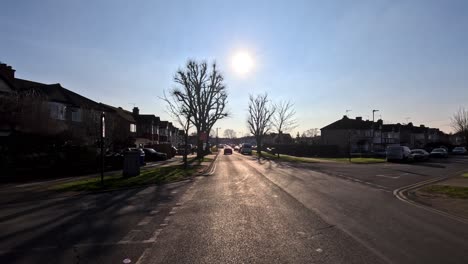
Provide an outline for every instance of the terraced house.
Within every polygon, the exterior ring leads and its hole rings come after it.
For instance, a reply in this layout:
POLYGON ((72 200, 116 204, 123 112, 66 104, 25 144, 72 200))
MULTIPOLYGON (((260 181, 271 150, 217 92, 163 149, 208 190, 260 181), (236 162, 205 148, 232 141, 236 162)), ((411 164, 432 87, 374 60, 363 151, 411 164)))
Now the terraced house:
POLYGON ((339 147, 340 153, 344 154, 350 151, 363 153, 384 151, 388 145, 403 145, 412 148, 423 148, 430 143, 439 144, 449 144, 449 136, 436 128, 429 128, 423 125, 415 126, 411 123, 405 124, 383 124, 383 120, 380 119, 375 122, 368 120, 363 120, 362 117, 350 118, 345 115, 342 119, 336 121, 326 126, 321 129, 321 136, 322 144, 327 145, 335 145, 339 147))

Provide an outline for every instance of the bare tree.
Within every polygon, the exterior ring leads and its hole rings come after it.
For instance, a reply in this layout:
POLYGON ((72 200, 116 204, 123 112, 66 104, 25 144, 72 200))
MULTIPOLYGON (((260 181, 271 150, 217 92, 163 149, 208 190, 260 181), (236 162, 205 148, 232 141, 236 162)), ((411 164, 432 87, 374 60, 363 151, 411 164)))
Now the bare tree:
POLYGON ((302 133, 301 137, 308 137, 310 138, 315 137, 319 135, 320 131, 318 128, 312 128, 307 130, 302 133))
POLYGON ((225 138, 233 139, 236 138, 236 132, 232 129, 225 129, 223 134, 225 138))
POLYGON ((249 131, 255 136, 257 143, 257 149, 259 156, 261 156, 262 142, 263 137, 271 130, 271 119, 275 112, 274 106, 270 104, 267 93, 255 96, 251 95, 250 94, 249 99, 248 111, 249 115, 247 120, 249 131))
POLYGON ((457 112, 453 115, 451 120, 452 124, 452 126, 454 129, 456 133, 461 133, 464 138, 464 142, 468 144, 468 109, 462 108, 460 107, 457 112))
MULTIPOLYGON (((173 80, 180 86, 171 90, 171 93, 184 109, 190 113, 190 121, 196 129, 198 135, 203 132, 205 133, 209 132, 217 121, 228 116, 226 109, 227 101, 227 89, 224 83, 224 78, 217 68, 215 63, 213 63, 210 71, 206 62, 199 63, 189 59, 185 69, 178 70, 173 80)), ((203 149, 203 141, 198 139, 197 157, 201 158, 205 153, 203 149)))
POLYGON ((164 93, 163 97, 159 98, 166 102, 167 106, 167 111, 176 121, 176 123, 182 127, 184 132, 184 151, 183 158, 184 168, 188 168, 188 163, 187 156, 189 151, 188 148, 188 134, 192 124, 190 119, 192 118, 191 113, 182 102, 178 100, 176 95, 172 93, 170 98, 167 97, 165 93, 164 93))
POLYGON ((295 115, 296 113, 294 109, 294 105, 289 101, 281 101, 275 105, 275 113, 272 119, 272 124, 278 134, 278 143, 282 143, 282 137, 284 132, 287 132, 293 129, 297 126, 296 124, 295 115))

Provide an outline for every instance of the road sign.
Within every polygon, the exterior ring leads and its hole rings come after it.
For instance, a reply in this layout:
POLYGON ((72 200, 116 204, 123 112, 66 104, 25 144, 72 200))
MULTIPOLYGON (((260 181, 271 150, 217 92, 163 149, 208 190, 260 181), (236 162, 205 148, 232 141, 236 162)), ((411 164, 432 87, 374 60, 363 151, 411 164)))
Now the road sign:
POLYGON ((207 141, 207 133, 205 132, 200 132, 199 136, 199 140, 206 141, 207 141))

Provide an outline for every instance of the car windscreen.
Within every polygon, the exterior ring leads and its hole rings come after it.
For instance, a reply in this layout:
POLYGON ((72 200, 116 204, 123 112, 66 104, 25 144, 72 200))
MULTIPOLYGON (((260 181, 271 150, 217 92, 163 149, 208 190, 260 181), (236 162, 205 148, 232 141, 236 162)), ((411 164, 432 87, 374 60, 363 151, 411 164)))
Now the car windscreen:
POLYGON ((253 146, 249 144, 245 144, 241 147, 246 148, 250 148, 253 146))

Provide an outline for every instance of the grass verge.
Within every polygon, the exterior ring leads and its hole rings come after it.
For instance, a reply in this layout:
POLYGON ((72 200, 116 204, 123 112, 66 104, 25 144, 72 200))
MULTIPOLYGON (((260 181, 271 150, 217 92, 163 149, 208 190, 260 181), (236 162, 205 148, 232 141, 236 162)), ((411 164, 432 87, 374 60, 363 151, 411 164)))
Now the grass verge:
POLYGON ((468 172, 464 173, 462 175, 463 178, 468 178, 468 172))
MULTIPOLYGON (((348 163, 350 159, 346 158, 315 158, 299 157, 281 154, 279 158, 275 155, 267 152, 262 152, 262 156, 266 158, 281 160, 291 162, 299 162, 314 163, 326 161, 330 161, 348 163)), ((351 163, 363 164, 380 163, 386 162, 387 161, 383 158, 363 158, 357 157, 351 159, 351 163)), ((258 156, 258 152, 254 152, 253 154, 258 156)))
POLYGON ((161 184, 181 180, 193 175, 198 168, 198 166, 194 166, 184 169, 182 165, 176 165, 174 166, 160 167, 141 171, 140 175, 133 177, 123 177, 120 173, 104 177, 104 185, 101 185, 100 178, 85 179, 59 184, 52 187, 51 190, 62 191, 95 191, 142 186, 152 184, 161 184))
POLYGON ((455 186, 441 185, 433 185, 423 188, 421 191, 433 194, 441 194, 451 198, 468 199, 468 187, 455 186))
MULTIPOLYGON (((382 158, 371 158, 353 157, 355 158, 351 158, 351 163, 364 164, 378 163, 382 163, 386 162, 386 159, 382 158)), ((323 159, 335 161, 340 162, 345 162, 345 163, 349 162, 349 158, 323 158, 323 159)))

